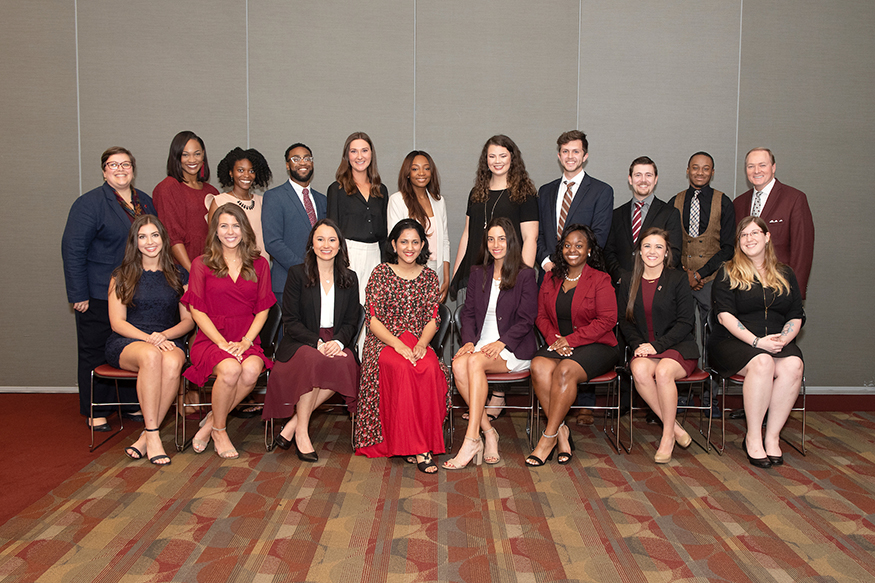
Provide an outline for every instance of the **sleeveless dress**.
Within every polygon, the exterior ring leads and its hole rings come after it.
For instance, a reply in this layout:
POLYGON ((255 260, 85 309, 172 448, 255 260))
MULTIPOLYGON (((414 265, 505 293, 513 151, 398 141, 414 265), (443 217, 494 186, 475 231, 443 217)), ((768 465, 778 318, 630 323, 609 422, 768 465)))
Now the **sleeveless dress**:
MULTIPOLYGON (((163 272, 159 271, 143 271, 131 305, 127 306, 126 318, 129 323, 145 333, 161 332, 174 326, 180 322, 179 311, 180 296, 169 286, 163 272)), ((125 337, 113 332, 107 340, 105 348, 107 363, 116 368, 121 368, 119 361, 121 352, 130 344, 141 340, 125 337)), ((179 274, 183 284, 187 283, 187 273, 179 267, 179 274)), ((180 349, 185 349, 183 341, 179 339, 171 339, 180 349)))

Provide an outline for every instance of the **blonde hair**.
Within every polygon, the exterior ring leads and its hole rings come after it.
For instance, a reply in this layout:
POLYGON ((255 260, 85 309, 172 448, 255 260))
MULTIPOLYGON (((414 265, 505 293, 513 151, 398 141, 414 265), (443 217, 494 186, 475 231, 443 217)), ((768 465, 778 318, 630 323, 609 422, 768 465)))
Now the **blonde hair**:
POLYGON ((765 242, 763 273, 759 273, 751 260, 742 250, 740 244, 740 238, 742 231, 752 223, 756 224, 764 234, 769 233, 767 225, 760 217, 748 216, 739 223, 736 233, 735 253, 732 259, 726 262, 725 266, 726 276, 729 280, 731 289, 750 290, 754 282, 758 280, 764 287, 774 289, 780 294, 790 294, 790 287, 789 282, 783 273, 784 264, 779 263, 770 239, 765 242))

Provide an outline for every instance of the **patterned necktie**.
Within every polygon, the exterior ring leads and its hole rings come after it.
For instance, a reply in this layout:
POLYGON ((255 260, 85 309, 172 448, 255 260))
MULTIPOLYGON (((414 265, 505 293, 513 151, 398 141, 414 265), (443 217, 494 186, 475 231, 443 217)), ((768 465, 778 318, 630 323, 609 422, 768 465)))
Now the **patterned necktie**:
POLYGON ((643 220, 641 210, 644 204, 643 202, 639 202, 635 201, 635 208, 633 212, 632 227, 633 243, 637 243, 643 220))
POLYGON ((751 215, 755 217, 759 217, 761 212, 761 197, 763 193, 762 191, 755 191, 753 207, 751 215))
POLYGON ((565 182, 567 188, 563 200, 558 225, 557 234, 557 238, 561 240, 567 216, 573 196, 572 187, 576 182, 565 182))
POLYGON ((304 207, 309 219, 311 226, 312 227, 317 221, 316 213, 313 204, 310 199, 309 194, 309 189, 304 187, 303 191, 303 197, 304 207))
POLYGON ((691 204, 690 215, 689 233, 691 237, 696 237, 699 235, 700 219, 700 206, 699 195, 702 190, 695 190, 691 204))

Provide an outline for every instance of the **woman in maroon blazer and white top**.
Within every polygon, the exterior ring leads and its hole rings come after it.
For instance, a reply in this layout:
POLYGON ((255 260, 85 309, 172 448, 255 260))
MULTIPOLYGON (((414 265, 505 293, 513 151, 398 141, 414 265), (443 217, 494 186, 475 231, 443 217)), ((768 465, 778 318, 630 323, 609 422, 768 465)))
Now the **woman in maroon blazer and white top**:
POLYGON ((616 296, 609 276, 605 271, 604 257, 589 226, 574 224, 566 227, 551 260, 554 264, 552 271, 546 275, 539 293, 536 324, 548 344, 538 351, 532 361, 531 370, 534 389, 547 417, 547 426, 533 452, 526 460, 527 465, 542 466, 558 447, 558 462, 565 465, 572 459, 574 446, 569 429, 563 421, 577 395, 577 385, 610 370, 618 360, 617 340, 612 330, 617 322, 616 296))

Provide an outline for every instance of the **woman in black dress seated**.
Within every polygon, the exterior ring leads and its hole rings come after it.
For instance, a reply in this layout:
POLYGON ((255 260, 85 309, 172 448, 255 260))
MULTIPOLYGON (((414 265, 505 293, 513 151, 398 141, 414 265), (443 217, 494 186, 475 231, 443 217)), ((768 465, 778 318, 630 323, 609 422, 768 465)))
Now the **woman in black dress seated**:
POLYGON ((719 322, 708 341, 709 363, 721 376, 744 375, 743 400, 747 426, 744 448, 751 465, 764 468, 784 464, 780 445, 780 432, 787 420, 800 389, 803 373, 802 354, 795 341, 804 319, 801 295, 795 275, 790 267, 778 262, 766 223, 760 217, 747 217, 738 224, 734 257, 722 267, 714 281, 712 292, 712 308, 719 322), (763 419, 768 410, 765 437, 762 433, 763 419))
POLYGON ((465 304, 461 309, 461 338, 463 344, 456 354, 452 365, 457 388, 469 406, 469 420, 464 442, 457 456, 443 464, 444 469, 463 469, 473 458, 477 464, 483 458, 489 464, 499 463, 498 435, 484 409, 488 391, 487 374, 526 371, 537 347, 533 325, 537 314, 537 301, 538 289, 534 270, 522 264, 521 245, 510 220, 504 217, 497 217, 490 222, 484 234, 477 266, 472 267, 465 304), (481 442, 479 434, 482 428, 486 444, 481 442))
POLYGON ((269 380, 263 415, 266 419, 292 416, 273 443, 286 450, 296 441, 298 459, 307 462, 317 462, 318 458, 309 436, 308 426, 312 412, 336 392, 342 394, 351 413, 355 412, 359 374, 359 367, 349 346, 354 342, 360 310, 357 275, 350 269, 346 242, 335 222, 323 218, 312 227, 308 240, 304 263, 290 268, 283 295, 283 318, 284 334, 276 352, 276 362, 269 380))
POLYGON ((577 224, 567 225, 551 259, 554 265, 545 278, 539 292, 537 326, 548 344, 536 353, 531 365, 531 374, 535 392, 547 415, 547 426, 535 449, 525 462, 532 466, 540 466, 550 459, 558 446, 558 462, 565 465, 571 460, 574 445, 564 419, 577 395, 577 385, 609 371, 618 361, 617 340, 612 330, 617 321, 617 306, 615 293, 605 267, 602 252, 590 227, 577 224))
POLYGON ((167 465, 171 461, 165 452, 159 434, 159 427, 176 396, 180 385, 180 375, 185 358, 181 339, 194 328, 193 321, 188 311, 180 302, 187 278, 184 270, 177 268, 172 257, 168 233, 155 215, 147 214, 136 218, 131 226, 122 264, 113 272, 108 291, 108 313, 113 332, 106 343, 106 359, 111 366, 138 372, 137 393, 145 424, 145 430, 134 444, 124 449, 131 459, 147 458, 155 465, 167 465))
POLYGON ((694 334, 695 319, 693 298, 685 272, 671 269, 672 259, 668 232, 657 228, 650 228, 642 234, 637 247, 632 277, 623 278, 618 295, 618 311, 624 312, 619 321, 620 328, 633 354, 630 367, 638 392, 663 423, 663 434, 653 461, 657 463, 669 463, 675 442, 685 449, 691 444, 693 438, 675 421, 678 395, 675 381, 689 375, 695 370, 699 353, 694 334))

